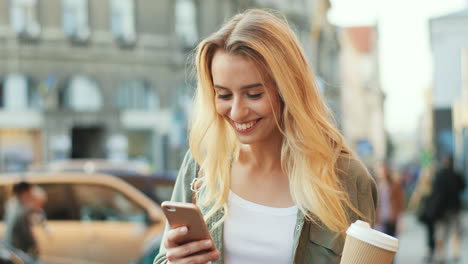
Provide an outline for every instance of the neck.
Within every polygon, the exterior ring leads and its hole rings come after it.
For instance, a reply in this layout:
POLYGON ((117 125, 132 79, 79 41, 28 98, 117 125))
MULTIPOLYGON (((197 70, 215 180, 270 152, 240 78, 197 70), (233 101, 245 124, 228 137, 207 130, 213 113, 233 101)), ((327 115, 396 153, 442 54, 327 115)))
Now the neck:
POLYGON ((255 144, 245 145, 241 148, 240 162, 249 164, 249 166, 263 170, 281 170, 281 154, 282 140, 283 139, 279 138, 274 140, 268 140, 268 142, 260 142, 255 144))

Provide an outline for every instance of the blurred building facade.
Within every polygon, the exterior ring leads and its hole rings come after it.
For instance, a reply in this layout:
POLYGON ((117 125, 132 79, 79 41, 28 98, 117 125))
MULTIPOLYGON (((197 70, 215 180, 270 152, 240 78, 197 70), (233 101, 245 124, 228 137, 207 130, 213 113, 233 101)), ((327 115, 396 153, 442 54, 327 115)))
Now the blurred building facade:
POLYGON ((186 136, 186 121, 190 112, 190 99, 195 85, 190 72, 190 66, 192 51, 198 41, 216 30, 227 18, 240 11, 254 7, 278 10, 286 17, 301 41, 305 52, 318 77, 319 84, 336 116, 341 120, 339 79, 339 47, 336 28, 328 23, 326 15, 330 7, 329 0, 301 0, 283 1, 261 0, 105 0, 101 1, 79 0, 50 0, 46 1, 30 0, 1 0, 0 8, 0 171, 13 171, 22 170, 31 165, 47 163, 54 160, 74 158, 100 158, 116 160, 137 159, 147 162, 157 169, 177 169, 181 158, 187 147, 186 136))
MULTIPOLYGON (((462 86, 461 95, 458 99, 455 100, 453 107, 454 138, 455 148, 455 152, 457 157, 458 165, 459 169, 462 169, 465 173, 465 179, 468 179, 468 45, 462 49, 461 58, 461 82, 462 86)), ((468 192, 466 192, 466 200, 468 200, 468 192)))
POLYGON ((180 148, 185 148, 185 123, 182 108, 185 88, 185 46, 193 46, 198 38, 194 20, 194 7, 191 1, 160 0, 156 1, 132 0, 91 1, 85 0, 20 0, 10 1, 2 0, 0 7, 0 170, 21 170, 24 166, 58 159, 75 158, 142 159, 159 169, 171 167, 171 157, 163 154, 174 152, 180 148))
POLYGON ((435 147, 436 160, 440 160, 444 155, 453 154, 455 158, 456 166, 465 171, 465 177, 468 177, 468 124, 465 119, 468 114, 467 102, 466 81, 468 78, 467 61, 468 33, 468 8, 464 10, 444 16, 431 19, 430 24, 431 42, 434 64, 434 78, 432 104, 434 132, 432 141, 435 147))
POLYGON ((419 121, 418 132, 419 130, 417 141, 418 139, 418 150, 420 154, 421 160, 421 166, 424 167, 428 166, 433 165, 434 154, 435 148, 433 140, 434 136, 434 127, 433 120, 434 122, 432 100, 433 102, 432 93, 432 88, 427 88, 424 92, 423 111, 419 121))
POLYGON ((327 14, 331 7, 330 0, 318 0, 313 3, 313 9, 311 25, 311 35, 312 41, 311 46, 313 47, 312 54, 312 65, 318 78, 319 85, 323 93, 328 105, 334 114, 338 127, 342 129, 342 116, 340 72, 340 52, 339 29, 328 21, 327 14))
POLYGON ((340 36, 341 44, 341 74, 342 78, 341 82, 342 124, 343 133, 347 141, 363 160, 368 165, 386 159, 387 149, 387 140, 384 122, 384 101, 385 97, 380 84, 378 61, 377 28, 370 26, 363 26, 361 27, 353 27, 343 28, 340 36))

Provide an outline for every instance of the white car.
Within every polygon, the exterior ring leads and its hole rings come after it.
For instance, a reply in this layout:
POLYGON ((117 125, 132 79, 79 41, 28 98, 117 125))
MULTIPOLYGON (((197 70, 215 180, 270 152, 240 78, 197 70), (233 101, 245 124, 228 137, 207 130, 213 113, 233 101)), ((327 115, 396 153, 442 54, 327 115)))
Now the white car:
MULTIPOLYGON (((132 186, 113 176, 101 174, 75 173, 54 173, 12 174, 6 174, 0 175, 0 210, 3 218, 5 200, 10 196, 12 185, 20 181, 26 181, 40 186, 46 191, 48 198, 44 209, 48 219, 45 228, 39 225, 34 227, 34 233, 39 245, 40 255, 40 260, 45 263, 70 264, 141 263, 142 258, 151 261, 159 246, 154 243, 159 243, 165 224, 165 219, 161 209, 158 205, 132 186)), ((0 240, 4 233, 4 223, 0 222, 0 240)))

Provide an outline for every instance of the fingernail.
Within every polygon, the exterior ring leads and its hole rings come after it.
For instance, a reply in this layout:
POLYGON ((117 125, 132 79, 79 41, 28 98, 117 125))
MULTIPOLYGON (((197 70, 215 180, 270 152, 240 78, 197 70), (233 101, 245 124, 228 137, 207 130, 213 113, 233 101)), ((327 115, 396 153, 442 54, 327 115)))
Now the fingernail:
POLYGON ((186 233, 187 231, 187 227, 183 226, 185 227, 181 227, 179 230, 180 233, 186 233))
POLYGON ((204 242, 204 245, 207 246, 211 246, 211 242, 212 241, 208 240, 204 242))
POLYGON ((211 253, 212 258, 213 257, 217 257, 218 255, 218 251, 214 251, 216 252, 211 253))

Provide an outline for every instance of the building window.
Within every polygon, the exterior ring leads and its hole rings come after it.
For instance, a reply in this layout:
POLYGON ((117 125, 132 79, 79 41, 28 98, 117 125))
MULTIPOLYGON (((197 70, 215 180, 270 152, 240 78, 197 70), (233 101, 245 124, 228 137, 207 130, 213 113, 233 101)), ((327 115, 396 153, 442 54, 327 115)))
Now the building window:
POLYGON ((27 98, 27 102, 28 108, 33 109, 40 109, 42 106, 42 97, 40 93, 39 92, 37 83, 30 79, 28 79, 27 98))
POLYGON ((110 0, 111 12, 111 29, 114 36, 117 40, 123 44, 132 44, 136 41, 135 24, 135 15, 134 0, 110 0))
POLYGON ((40 26, 38 21, 37 12, 37 0, 10 0, 10 22, 13 29, 19 36, 29 38, 37 38, 40 33, 40 26))
POLYGON ((99 89, 96 83, 92 80, 86 77, 82 76, 78 76, 71 79, 65 86, 60 95, 60 103, 62 107, 68 108, 77 111, 99 111, 102 107, 102 97, 99 89))
POLYGON ((10 74, 6 77, 4 81, 0 87, 0 107, 9 110, 15 110, 36 109, 41 106, 41 98, 38 92, 36 83, 32 79, 27 76, 23 74, 16 73, 14 74, 10 74))
POLYGON ((88 0, 62 0, 63 8, 63 29, 66 35, 72 39, 78 41, 85 41, 89 38, 90 34, 88 14, 88 0))
POLYGON ((117 97, 116 102, 118 108, 124 110, 155 110, 159 108, 159 100, 153 88, 148 81, 135 80, 123 82, 118 89, 117 97))
POLYGON ((0 81, 0 108, 3 108, 4 106, 4 83, 1 79, 0 81))
POLYGON ((187 47, 193 47, 196 43, 198 39, 198 35, 196 19, 196 9, 195 4, 193 0, 176 0, 176 32, 181 40, 183 45, 187 47))

